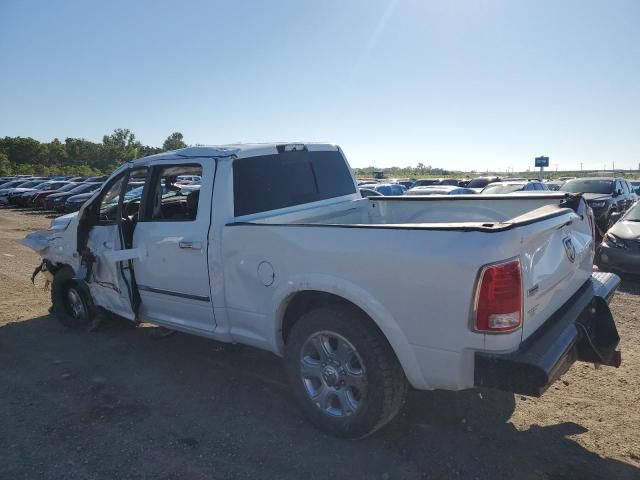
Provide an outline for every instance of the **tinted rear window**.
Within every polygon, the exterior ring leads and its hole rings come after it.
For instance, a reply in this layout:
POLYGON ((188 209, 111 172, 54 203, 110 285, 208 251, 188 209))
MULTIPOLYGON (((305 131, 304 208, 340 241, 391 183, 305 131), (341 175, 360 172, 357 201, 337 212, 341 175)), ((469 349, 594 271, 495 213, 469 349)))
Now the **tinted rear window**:
POLYGON ((483 188, 487 186, 490 182, 490 180, 486 178, 479 178, 471 180, 467 186, 469 188, 483 188))
POLYGON ((559 190, 574 193, 588 193, 609 194, 613 192, 614 181, 603 179, 591 179, 589 180, 575 180, 569 181, 562 186, 559 190))
POLYGON ((356 189, 346 163, 338 151, 292 151, 275 154, 235 160, 233 165, 234 181, 234 198, 235 216, 253 214, 355 193, 356 189))

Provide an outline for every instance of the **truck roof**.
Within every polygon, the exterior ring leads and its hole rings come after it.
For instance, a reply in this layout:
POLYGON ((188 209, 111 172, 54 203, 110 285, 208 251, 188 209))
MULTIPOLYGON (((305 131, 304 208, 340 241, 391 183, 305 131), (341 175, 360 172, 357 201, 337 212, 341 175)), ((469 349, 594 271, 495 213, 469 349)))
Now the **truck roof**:
POLYGON ((273 143, 259 143, 233 144, 213 146, 200 146, 188 147, 168 152, 165 152, 135 160, 134 163, 141 161, 150 159, 172 157, 214 157, 222 159, 227 158, 241 158, 273 154, 278 153, 278 149, 288 148, 294 148, 303 146, 312 151, 317 151, 338 150, 337 146, 329 143, 303 142, 275 142, 273 143))

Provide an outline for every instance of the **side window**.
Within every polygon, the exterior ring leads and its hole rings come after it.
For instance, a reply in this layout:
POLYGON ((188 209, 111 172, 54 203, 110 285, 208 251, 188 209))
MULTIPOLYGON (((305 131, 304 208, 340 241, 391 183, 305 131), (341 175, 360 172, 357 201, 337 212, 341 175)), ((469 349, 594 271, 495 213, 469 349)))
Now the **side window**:
POLYGON ((124 179, 124 173, 101 197, 99 205, 99 224, 114 224, 118 219, 118 209, 119 197, 121 192, 124 179))
MULTIPOLYGON (((99 203, 99 224, 112 224, 119 220, 118 214, 120 197, 123 190, 123 184, 126 174, 124 172, 120 177, 106 192, 102 193, 99 203)), ((147 167, 142 167, 131 171, 129 177, 127 184, 124 189, 123 207, 122 218, 127 217, 134 219, 137 217, 139 204, 143 186, 139 187, 139 195, 132 195, 137 189, 137 185, 144 185, 147 172, 147 167)), ((96 183, 95 187, 88 189, 87 192, 95 190, 101 185, 96 183)))
POLYGON ((127 217, 132 220, 137 220, 139 213, 140 204, 147 176, 148 172, 148 167, 142 167, 131 171, 128 182, 124 189, 123 208, 123 217, 127 217))
POLYGON ((192 221, 196 219, 198 209, 200 190, 200 184, 189 180, 189 177, 202 177, 202 166, 198 164, 185 164, 183 165, 169 165, 156 167, 152 173, 148 188, 148 193, 145 193, 144 207, 142 208, 140 218, 146 221, 192 221))

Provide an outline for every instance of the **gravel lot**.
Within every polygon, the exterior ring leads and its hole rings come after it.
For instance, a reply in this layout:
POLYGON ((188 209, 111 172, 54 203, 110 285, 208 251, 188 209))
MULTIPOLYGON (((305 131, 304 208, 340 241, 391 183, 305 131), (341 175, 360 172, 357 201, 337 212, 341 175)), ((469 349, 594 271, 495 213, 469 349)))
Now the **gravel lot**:
POLYGON ((180 334, 162 337, 152 325, 134 328, 118 323, 104 325, 98 332, 78 333, 69 331, 47 315, 50 302, 41 279, 32 287, 29 278, 40 258, 16 242, 29 231, 46 227, 50 220, 42 214, 3 208, 0 212, 0 478, 5 479, 220 479, 243 478, 296 479, 356 478, 379 479, 498 479, 640 479, 640 335, 639 330, 640 284, 626 279, 611 305, 622 337, 623 367, 595 369, 592 365, 576 364, 541 400, 488 391, 413 393, 399 419, 373 437, 359 442, 340 441, 320 434, 300 419, 285 384, 278 357, 245 346, 219 353, 211 341, 180 334))

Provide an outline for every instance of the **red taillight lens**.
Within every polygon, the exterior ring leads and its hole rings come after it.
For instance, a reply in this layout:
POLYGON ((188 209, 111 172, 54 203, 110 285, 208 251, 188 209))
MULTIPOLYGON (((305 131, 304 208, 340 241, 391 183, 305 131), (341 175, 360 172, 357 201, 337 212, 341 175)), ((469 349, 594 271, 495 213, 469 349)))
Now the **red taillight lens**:
POLYGON ((522 297, 521 268, 519 259, 504 263, 491 265, 483 268, 477 293, 476 304, 476 329, 480 331, 493 332, 502 332, 514 330, 520 327, 522 320, 522 297))

